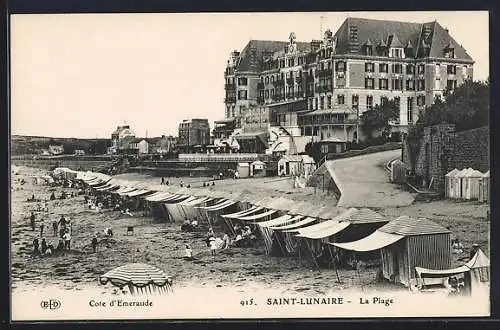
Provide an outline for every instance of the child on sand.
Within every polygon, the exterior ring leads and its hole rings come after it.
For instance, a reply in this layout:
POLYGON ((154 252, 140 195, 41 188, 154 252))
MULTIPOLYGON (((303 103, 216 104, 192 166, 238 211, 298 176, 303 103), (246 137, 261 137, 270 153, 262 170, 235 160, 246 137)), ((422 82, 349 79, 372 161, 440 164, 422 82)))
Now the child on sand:
POLYGON ((215 237, 210 237, 209 239, 209 243, 211 254, 214 258, 216 254, 216 247, 217 249, 215 237))
POLYGON ((192 251, 191 247, 187 244, 185 246, 185 254, 184 259, 189 261, 193 260, 192 251))
POLYGON ((94 236, 91 243, 93 251, 93 253, 96 253, 97 245, 98 244, 97 235, 94 235, 94 236))

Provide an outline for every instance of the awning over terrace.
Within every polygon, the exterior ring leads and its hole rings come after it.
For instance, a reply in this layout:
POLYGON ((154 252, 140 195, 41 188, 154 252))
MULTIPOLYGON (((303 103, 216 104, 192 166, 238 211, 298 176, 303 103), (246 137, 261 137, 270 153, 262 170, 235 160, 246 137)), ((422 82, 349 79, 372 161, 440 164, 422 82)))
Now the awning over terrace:
POLYGON ((348 250, 362 252, 377 250, 383 248, 396 242, 405 237, 406 236, 400 235, 387 233, 377 230, 370 235, 359 240, 353 242, 343 243, 328 243, 330 244, 343 249, 348 250))
POLYGON ((224 200, 212 206, 207 206, 195 207, 198 208, 204 209, 207 211, 215 211, 220 210, 227 207, 237 203, 237 202, 230 200, 224 200))
POLYGON ((133 187, 129 187, 129 188, 124 190, 124 191, 119 192, 118 194, 124 196, 131 192, 136 191, 137 189, 133 187))
POLYGON ((165 197, 158 201, 168 203, 176 203, 185 199, 189 197, 187 195, 183 195, 175 194, 176 195, 171 195, 167 197, 165 197))
POLYGON ((187 203, 184 205, 188 206, 193 207, 193 206, 208 202, 212 200, 212 198, 208 197, 202 197, 198 199, 187 203))
POLYGON ((327 220, 316 224, 300 228, 297 228, 293 230, 289 230, 289 232, 295 232, 299 235, 307 234, 315 232, 331 226, 339 222, 332 220, 327 220))
POLYGON ((261 213, 258 214, 240 217, 237 217, 237 219, 245 221, 252 221, 263 218, 267 216, 269 216, 279 211, 275 210, 268 210, 268 211, 261 213))
POLYGON ((150 201, 154 201, 154 199, 163 194, 165 193, 163 192, 156 192, 152 194, 146 197, 145 196, 145 200, 150 201))
POLYGON ((419 267, 415 267, 415 269, 419 277, 424 278, 438 278, 451 276, 459 274, 470 271, 470 270, 471 269, 464 265, 453 269, 440 270, 428 269, 419 267))
POLYGON ((149 190, 143 189, 139 189, 141 190, 137 190, 127 194, 130 197, 135 197, 143 195, 150 193, 152 192, 149 190))
POLYGON ((301 237, 312 239, 320 239, 328 237, 333 235, 341 231, 346 228, 350 225, 350 223, 345 221, 341 221, 343 222, 336 222, 329 226, 330 227, 323 228, 317 231, 311 232, 304 234, 300 234, 296 236, 301 237))
POLYGON ((291 224, 283 226, 276 226, 270 227, 271 229, 278 230, 287 231, 288 233, 288 230, 302 227, 306 225, 314 222, 318 220, 317 219, 309 217, 307 217, 307 218, 291 224))
POLYGON ((270 220, 262 222, 255 222, 258 224, 262 227, 267 227, 276 226, 288 223, 293 217, 290 215, 283 215, 283 216, 270 220))
POLYGON ((222 216, 222 217, 229 218, 236 218, 240 216, 245 216, 259 211, 264 209, 264 207, 262 207, 252 206, 252 207, 246 210, 241 211, 234 213, 223 215, 222 216))

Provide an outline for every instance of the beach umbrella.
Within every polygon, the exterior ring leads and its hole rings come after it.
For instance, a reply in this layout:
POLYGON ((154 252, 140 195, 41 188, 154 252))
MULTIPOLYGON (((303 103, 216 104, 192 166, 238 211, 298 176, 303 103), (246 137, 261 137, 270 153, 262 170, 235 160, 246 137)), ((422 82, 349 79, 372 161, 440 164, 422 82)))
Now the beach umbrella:
POLYGON ((116 268, 106 273, 99 278, 100 283, 104 285, 109 282, 113 285, 121 289, 127 287, 132 295, 158 295, 165 294, 173 290, 171 278, 158 268, 150 265, 139 263, 131 263, 116 268))

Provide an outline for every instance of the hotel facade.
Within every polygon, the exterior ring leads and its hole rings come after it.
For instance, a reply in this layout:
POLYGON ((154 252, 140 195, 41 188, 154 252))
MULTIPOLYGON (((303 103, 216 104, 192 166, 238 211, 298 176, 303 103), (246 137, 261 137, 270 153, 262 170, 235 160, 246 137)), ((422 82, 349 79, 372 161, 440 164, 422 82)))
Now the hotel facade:
POLYGON ((323 40, 314 40, 308 43, 296 41, 295 33, 291 33, 287 42, 275 41, 251 40, 241 52, 232 51, 224 74, 225 82, 225 120, 233 120, 236 128, 232 136, 243 146, 261 144, 259 149, 271 153, 291 153, 302 152, 308 142, 319 141, 345 143, 359 140, 364 138, 359 127, 360 114, 390 99, 396 100, 400 110, 399 120, 392 124, 395 130, 404 132, 409 125, 417 121, 420 112, 448 89, 452 90, 468 79, 472 79, 474 62, 463 47, 437 21, 425 23, 413 23, 355 18, 347 18, 334 35, 329 29, 324 34, 323 40))

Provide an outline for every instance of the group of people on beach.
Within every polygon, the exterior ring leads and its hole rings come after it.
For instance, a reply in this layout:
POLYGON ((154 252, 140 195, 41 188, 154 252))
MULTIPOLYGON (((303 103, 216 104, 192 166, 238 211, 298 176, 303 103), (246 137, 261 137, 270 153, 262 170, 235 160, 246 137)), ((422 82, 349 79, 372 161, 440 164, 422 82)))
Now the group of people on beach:
MULTIPOLYGON (((218 249, 224 250, 230 248, 231 246, 236 247, 246 247, 253 246, 256 239, 256 237, 249 226, 242 226, 238 223, 230 230, 226 230, 221 238, 216 236, 212 226, 209 227, 204 240, 207 246, 210 250, 210 255, 215 256, 218 249)), ((197 231, 199 227, 198 220, 196 217, 192 220, 186 218, 181 227, 181 231, 188 232, 197 231)), ((194 260, 193 255, 193 250, 189 244, 185 244, 185 251, 184 260, 194 260)))
MULTIPOLYGON (((48 244, 44 236, 44 232, 46 225, 44 219, 40 219, 40 236, 33 239, 33 252, 35 255, 50 256, 58 252, 69 251, 71 248, 71 222, 63 216, 58 220, 54 220, 52 224, 53 236, 58 236, 59 241, 55 249, 53 244, 48 244)), ((36 217, 34 212, 32 210, 30 218, 30 225, 33 231, 35 231, 36 223, 36 217)))

